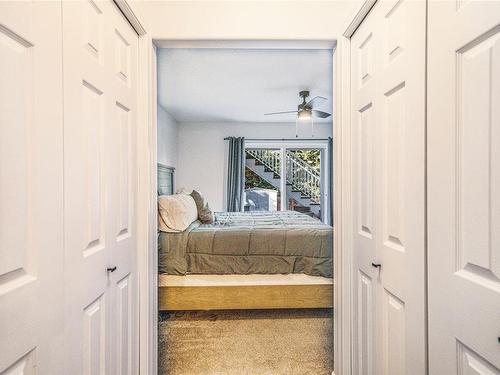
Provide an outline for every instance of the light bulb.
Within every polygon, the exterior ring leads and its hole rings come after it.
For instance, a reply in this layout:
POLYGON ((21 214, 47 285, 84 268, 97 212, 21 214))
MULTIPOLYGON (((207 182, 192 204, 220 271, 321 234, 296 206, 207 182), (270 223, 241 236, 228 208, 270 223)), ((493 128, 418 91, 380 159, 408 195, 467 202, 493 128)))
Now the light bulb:
POLYGON ((309 120, 311 119, 311 115, 310 111, 304 110, 298 112, 298 119, 301 120, 309 120))

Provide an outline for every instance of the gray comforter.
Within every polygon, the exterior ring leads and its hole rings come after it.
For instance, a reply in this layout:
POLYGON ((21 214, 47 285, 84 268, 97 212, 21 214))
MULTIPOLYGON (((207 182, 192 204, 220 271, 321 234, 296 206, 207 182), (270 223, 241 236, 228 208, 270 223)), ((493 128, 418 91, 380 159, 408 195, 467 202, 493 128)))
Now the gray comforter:
POLYGON ((215 222, 211 224, 202 224, 198 221, 193 222, 183 233, 159 233, 159 272, 173 275, 198 274, 277 274, 300 273, 317 276, 332 277, 333 228, 303 214, 293 211, 281 212, 247 212, 215 213, 215 222))

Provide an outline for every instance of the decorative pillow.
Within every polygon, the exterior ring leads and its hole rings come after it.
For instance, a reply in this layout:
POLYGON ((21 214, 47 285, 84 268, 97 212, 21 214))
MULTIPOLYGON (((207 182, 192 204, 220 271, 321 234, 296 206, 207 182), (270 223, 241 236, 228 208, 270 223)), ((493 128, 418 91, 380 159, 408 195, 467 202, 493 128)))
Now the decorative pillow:
POLYGON ((198 215, 198 219, 203 223, 213 223, 214 221, 214 216, 207 202, 206 201, 204 196, 199 192, 195 190, 194 189, 191 193, 191 194, 196 204, 198 215))
POLYGON ((195 201, 190 195, 186 194, 174 194, 176 195, 162 196, 158 197, 159 219, 159 230, 166 232, 179 232, 183 231, 193 222, 197 219, 198 213, 195 201))

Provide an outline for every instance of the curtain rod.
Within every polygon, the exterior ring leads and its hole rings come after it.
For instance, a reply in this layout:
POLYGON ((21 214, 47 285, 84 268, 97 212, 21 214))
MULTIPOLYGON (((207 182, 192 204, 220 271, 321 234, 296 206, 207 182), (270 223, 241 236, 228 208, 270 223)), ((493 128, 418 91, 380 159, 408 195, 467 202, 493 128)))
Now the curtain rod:
MULTIPOLYGON (((333 138, 329 137, 327 138, 244 138, 246 142, 247 141, 328 141, 332 139, 333 138)), ((225 137, 224 140, 228 140, 232 137, 225 137)))

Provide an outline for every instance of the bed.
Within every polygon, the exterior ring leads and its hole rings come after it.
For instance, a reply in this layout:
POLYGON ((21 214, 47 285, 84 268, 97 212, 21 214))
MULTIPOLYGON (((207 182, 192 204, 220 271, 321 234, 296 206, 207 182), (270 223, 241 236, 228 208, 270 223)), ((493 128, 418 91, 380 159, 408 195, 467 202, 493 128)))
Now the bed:
MULTIPOLYGON (((273 309, 286 308, 331 308, 333 303, 332 254, 333 228, 303 214, 293 211, 275 212, 215 213, 215 223, 203 224, 197 220, 181 233, 160 232, 158 240, 159 252, 158 302, 160 310, 273 309)), ((172 195, 174 190, 174 169, 158 164, 158 195, 172 195)))
POLYGON ((201 310, 246 309, 313 308, 331 308, 333 304, 332 255, 333 228, 303 214, 294 211, 274 212, 216 213, 214 224, 202 224, 197 220, 181 233, 159 233, 159 310, 201 310))
POLYGON ((213 224, 203 224, 199 221, 194 222, 182 233, 159 233, 159 273, 174 275, 199 274, 302 274, 332 278, 333 228, 313 218, 295 211, 259 212, 225 212, 215 213, 215 220, 213 224))

